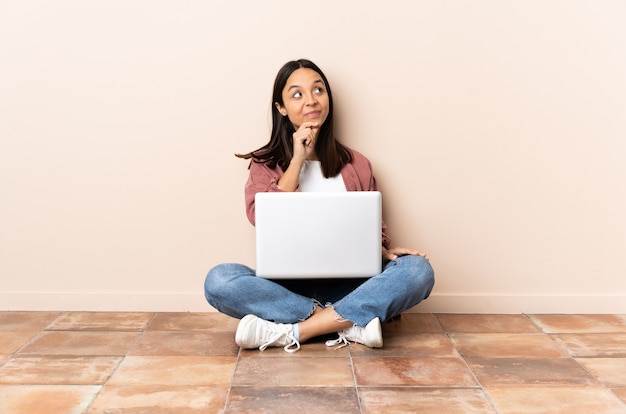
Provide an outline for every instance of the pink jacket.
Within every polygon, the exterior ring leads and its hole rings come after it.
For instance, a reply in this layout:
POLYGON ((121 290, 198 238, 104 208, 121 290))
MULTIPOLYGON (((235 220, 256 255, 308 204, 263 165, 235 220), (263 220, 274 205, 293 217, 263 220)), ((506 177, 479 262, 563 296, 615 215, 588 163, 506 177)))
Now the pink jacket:
MULTIPOLYGON (((283 174, 283 170, 278 166, 273 169, 269 168, 266 164, 251 162, 250 168, 249 177, 245 186, 245 195, 246 213, 249 220, 254 226, 255 222, 255 201, 254 197, 257 192, 278 192, 283 191, 277 184, 283 174)), ((353 158, 352 162, 346 165, 342 168, 341 172, 347 191, 380 191, 372 171, 371 163, 365 156, 354 150, 350 150, 353 158)), ((384 247, 390 248, 390 238, 385 234, 386 226, 383 222, 382 229, 382 243, 384 247)))

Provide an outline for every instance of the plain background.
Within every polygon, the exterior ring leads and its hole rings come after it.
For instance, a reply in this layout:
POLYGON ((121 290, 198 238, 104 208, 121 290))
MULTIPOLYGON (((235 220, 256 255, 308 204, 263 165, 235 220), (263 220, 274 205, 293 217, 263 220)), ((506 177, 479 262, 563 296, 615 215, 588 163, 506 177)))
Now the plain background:
POLYGON ((626 313, 626 24, 625 1, 477 0, 365 2, 353 0, 306 3, 287 1, 222 1, 0 0, 0 308, 7 309, 211 311, 201 290, 205 274, 215 264, 232 261, 254 265, 254 232, 244 215, 243 190, 248 164, 232 155, 260 147, 268 141, 271 90, 275 74, 285 61, 303 57, 315 61, 325 72, 333 88, 340 140, 369 157, 383 192, 384 216, 395 244, 426 250, 437 273, 434 294, 416 310, 444 312, 599 312, 626 313))

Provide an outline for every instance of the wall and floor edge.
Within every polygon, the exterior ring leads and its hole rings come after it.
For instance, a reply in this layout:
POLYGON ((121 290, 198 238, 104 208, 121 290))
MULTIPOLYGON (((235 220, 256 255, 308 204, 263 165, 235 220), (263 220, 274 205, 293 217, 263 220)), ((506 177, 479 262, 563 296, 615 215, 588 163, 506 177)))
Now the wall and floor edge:
MULTIPOLYGON (((95 311, 118 312, 216 312, 208 303, 200 293, 158 293, 116 292, 104 293, 82 292, 0 292, 0 311, 95 311)), ((441 294, 433 293, 428 299, 410 310, 410 312, 431 313, 521 314, 626 314, 626 295, 519 295, 469 294, 441 294)))

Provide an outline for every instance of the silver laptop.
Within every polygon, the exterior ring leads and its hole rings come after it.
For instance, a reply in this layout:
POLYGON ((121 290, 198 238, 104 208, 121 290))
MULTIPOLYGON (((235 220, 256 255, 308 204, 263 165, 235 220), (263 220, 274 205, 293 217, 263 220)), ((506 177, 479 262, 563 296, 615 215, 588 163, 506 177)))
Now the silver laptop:
POLYGON ((276 279, 319 278, 340 278, 369 277, 379 274, 382 268, 381 247, 381 223, 382 201, 380 192, 265 192, 256 194, 255 200, 256 244, 256 274, 260 277, 276 279))

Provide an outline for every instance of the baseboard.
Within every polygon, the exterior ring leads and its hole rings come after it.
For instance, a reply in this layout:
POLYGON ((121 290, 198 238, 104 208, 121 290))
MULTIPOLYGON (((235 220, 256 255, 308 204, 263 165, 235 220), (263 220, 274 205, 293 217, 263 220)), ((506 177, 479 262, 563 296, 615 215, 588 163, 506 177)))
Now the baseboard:
POLYGON ((409 311, 414 312, 443 313, 477 313, 518 314, 523 313, 532 314, 626 314, 626 294, 608 295, 540 295, 474 294, 433 294, 429 298, 409 311))
MULTIPOLYGON (((0 292, 0 310, 15 311, 19 310, 44 311, 113 311, 186 312, 215 312, 214 308, 207 304, 202 293, 148 293, 126 292, 99 293, 87 292, 0 292)), ((410 312, 447 313, 497 313, 514 314, 525 313, 529 314, 548 313, 572 314, 577 313, 598 314, 603 313, 626 314, 626 295, 509 295, 487 294, 449 294, 435 293, 425 301, 410 310, 410 312)))
POLYGON ((111 311, 134 312, 215 312, 214 308, 207 303, 201 290, 197 293, 172 293, 118 292, 101 293, 87 292, 0 292, 0 310, 65 311, 111 311))

